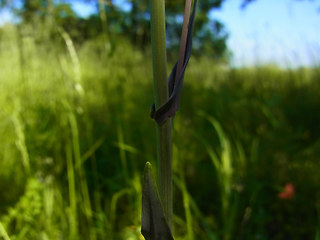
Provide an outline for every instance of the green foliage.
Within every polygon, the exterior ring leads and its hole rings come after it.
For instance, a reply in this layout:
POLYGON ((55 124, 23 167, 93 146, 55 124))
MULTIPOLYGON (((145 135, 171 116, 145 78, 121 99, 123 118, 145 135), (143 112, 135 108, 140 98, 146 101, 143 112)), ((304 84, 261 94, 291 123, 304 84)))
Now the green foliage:
MULTIPOLYGON (((104 35, 106 41, 114 41, 119 35, 127 37, 134 45, 144 49, 150 45, 151 32, 150 31, 150 3, 146 0, 126 0, 123 2, 131 5, 130 10, 126 11, 117 5, 112 1, 83 1, 89 4, 97 5, 100 14, 95 14, 85 19, 78 16, 71 8, 70 1, 66 0, 59 1, 49 0, 38 0, 22 1, 22 7, 15 7, 17 0, 3 1, 2 5, 10 7, 21 19, 23 24, 28 24, 38 32, 43 37, 52 37, 52 32, 57 27, 61 27, 67 30, 70 35, 76 43, 81 43, 84 41, 100 35, 104 35)), ((223 24, 217 20, 209 19, 208 15, 210 10, 215 8, 219 8, 224 0, 212 0, 199 3, 198 16, 195 25, 194 39, 197 44, 194 49, 195 53, 202 54, 219 59, 228 57, 226 54, 227 50, 226 41, 228 36, 223 24)), ((178 52, 181 27, 179 20, 183 15, 184 0, 166 1, 166 15, 168 43, 167 46, 172 52, 178 52)))
MULTIPOLYGON (((141 186, 142 182, 141 171, 146 161, 156 162, 154 122, 147 116, 152 102, 152 68, 149 54, 140 52, 122 38, 118 38, 114 54, 110 56, 106 53, 102 37, 75 45, 69 32, 69 38, 57 31, 52 32, 53 38, 40 41, 28 24, 18 30, 15 26, 8 25, 0 29, 0 197, 0 238, 29 240, 48 239, 140 239, 141 186)), ((173 232, 176 239, 233 239, 237 237, 244 239, 314 239, 319 236, 319 141, 320 101, 319 68, 305 68, 285 70, 272 66, 243 69, 230 69, 220 66, 208 58, 190 59, 190 65, 186 73, 180 108, 174 122, 173 157, 174 203, 173 232), (296 191, 293 199, 279 199, 278 194, 288 181, 295 186, 296 191), (199 115, 200 110, 206 117, 199 115)))

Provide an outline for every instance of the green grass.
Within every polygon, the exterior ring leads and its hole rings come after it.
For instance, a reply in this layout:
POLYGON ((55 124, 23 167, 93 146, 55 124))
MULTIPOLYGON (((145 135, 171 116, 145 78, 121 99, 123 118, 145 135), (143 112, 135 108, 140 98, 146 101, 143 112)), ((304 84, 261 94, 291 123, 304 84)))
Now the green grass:
MULTIPOLYGON (((0 239, 10 240, 65 239, 140 239, 141 183, 145 161, 156 162, 155 122, 148 117, 153 98, 151 53, 136 49, 123 39, 119 39, 113 54, 108 54, 101 39, 90 40, 79 46, 57 31, 53 39, 41 39, 29 28, 24 28, 23 38, 19 39, 16 27, 1 28, 0 42, 0 239)), ((203 58, 191 58, 187 72, 181 102, 181 106, 174 120, 173 158, 174 204, 173 228, 175 239, 281 239, 319 239, 319 202, 320 110, 320 68, 285 70, 272 66, 241 69, 226 69, 209 59, 203 58), (288 181, 297 188, 294 198, 287 200, 279 199, 278 194, 288 181)))

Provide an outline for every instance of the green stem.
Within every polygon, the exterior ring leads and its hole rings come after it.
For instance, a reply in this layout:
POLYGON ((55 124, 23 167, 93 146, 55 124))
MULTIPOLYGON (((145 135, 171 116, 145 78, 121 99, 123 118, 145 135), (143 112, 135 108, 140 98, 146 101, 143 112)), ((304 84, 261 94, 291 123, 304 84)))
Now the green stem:
MULTIPOLYGON (((164 104, 168 99, 167 70, 166 44, 165 27, 165 0, 151 0, 151 37, 152 45, 153 67, 155 102, 156 108, 164 104)), ((172 123, 171 119, 167 119, 161 126, 157 126, 157 135, 158 141, 157 141, 159 180, 159 191, 163 209, 169 226, 172 230, 172 217, 173 213, 172 206, 172 159, 171 155, 172 151, 172 123)))

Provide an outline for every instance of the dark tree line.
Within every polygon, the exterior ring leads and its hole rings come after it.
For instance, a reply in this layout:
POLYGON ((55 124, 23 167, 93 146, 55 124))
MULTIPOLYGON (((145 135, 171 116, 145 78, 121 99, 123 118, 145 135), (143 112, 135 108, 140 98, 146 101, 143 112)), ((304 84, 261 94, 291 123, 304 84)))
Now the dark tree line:
MULTIPOLYGON (((50 0, 26 0, 22 2, 22 7, 17 8, 15 4, 17 0, 0 0, 1 6, 11 7, 12 11, 22 19, 22 23, 32 24, 36 26, 45 25, 44 29, 49 30, 56 27, 61 27, 67 31, 75 42, 81 42, 102 34, 109 40, 117 37, 121 35, 127 38, 137 46, 143 47, 148 46, 150 39, 150 0, 125 0, 131 6, 128 12, 114 3, 118 0, 82 0, 82 2, 95 5, 97 13, 85 19, 78 16, 71 8, 71 0, 62 0, 58 1, 50 0)), ((225 0, 205 0, 199 1, 195 25, 194 42, 195 54, 207 55, 218 59, 224 56, 227 49, 226 42, 228 35, 222 22, 216 19, 210 19, 208 14, 212 9, 216 9, 221 7, 225 0)), ((166 7, 168 47, 176 50, 179 43, 184 4, 184 0, 166 0, 166 7)), ((241 0, 238 7, 245 7, 256 0, 241 0)))

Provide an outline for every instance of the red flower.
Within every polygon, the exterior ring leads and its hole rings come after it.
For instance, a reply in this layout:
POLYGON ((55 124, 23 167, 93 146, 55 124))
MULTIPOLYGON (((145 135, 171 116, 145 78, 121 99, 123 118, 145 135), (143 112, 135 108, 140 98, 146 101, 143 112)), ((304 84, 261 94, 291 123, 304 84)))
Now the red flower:
POLYGON ((288 183, 286 185, 285 183, 284 190, 278 194, 278 197, 281 199, 289 199, 293 198, 293 197, 295 193, 295 189, 293 185, 294 184, 288 183))

